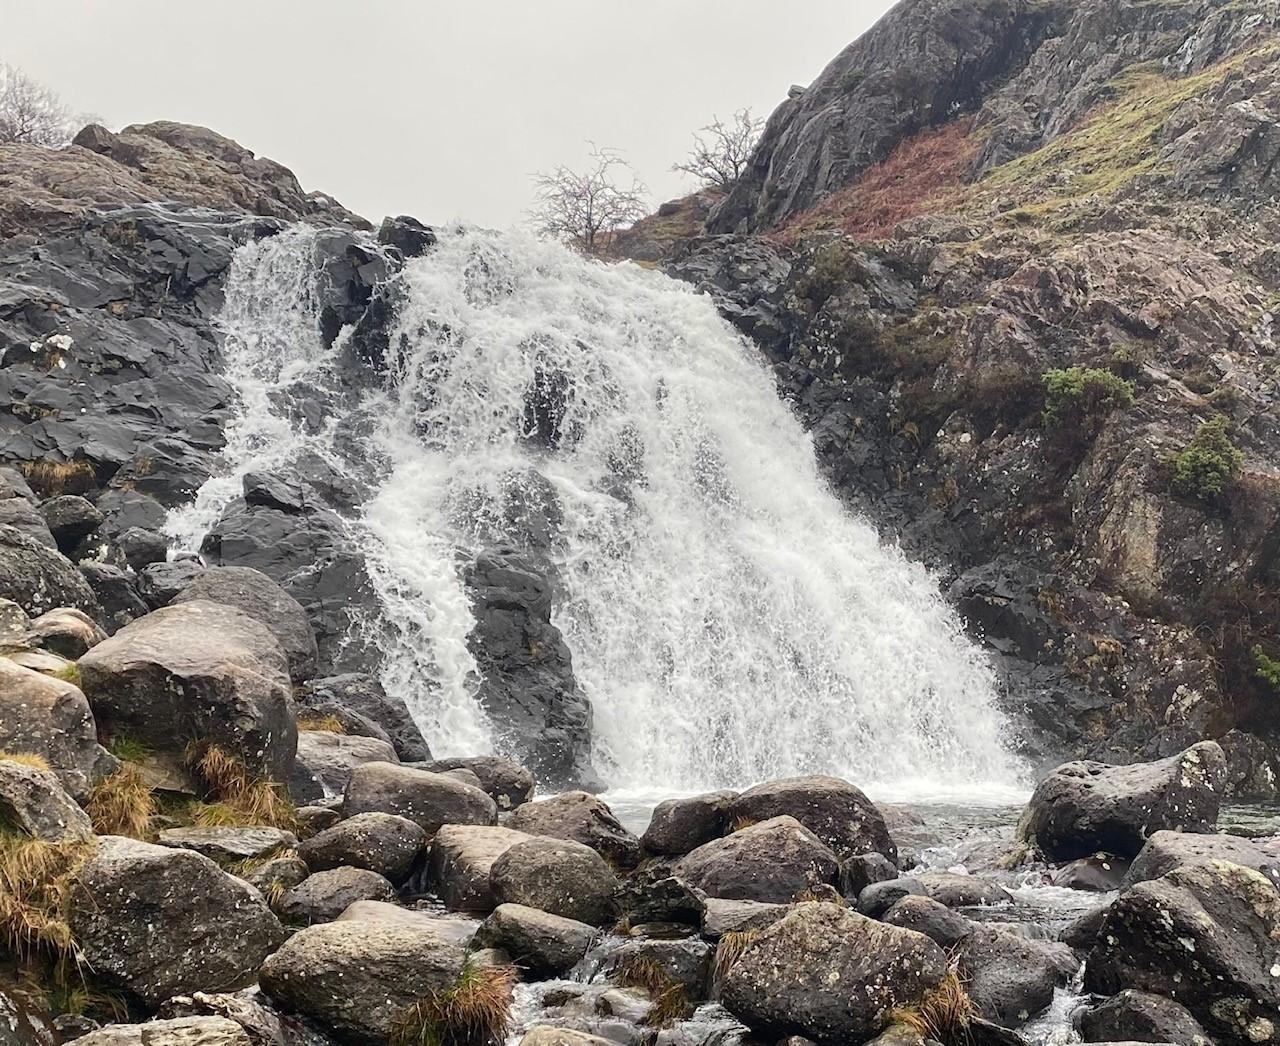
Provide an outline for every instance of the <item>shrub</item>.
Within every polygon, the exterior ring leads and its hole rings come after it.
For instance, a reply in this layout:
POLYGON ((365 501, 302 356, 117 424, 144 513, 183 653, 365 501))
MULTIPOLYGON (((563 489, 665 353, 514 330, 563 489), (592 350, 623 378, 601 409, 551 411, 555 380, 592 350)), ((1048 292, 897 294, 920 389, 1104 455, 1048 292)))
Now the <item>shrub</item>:
POLYGON ((1227 483, 1239 473, 1243 460, 1243 452, 1231 443, 1228 434, 1229 420, 1224 416, 1219 416, 1201 424, 1189 444, 1172 459, 1174 491, 1180 495, 1206 502, 1214 500, 1221 494, 1227 483))
POLYGON ((454 984, 442 990, 431 993, 410 1007, 397 1021, 391 1036, 392 1046, 500 1046, 505 1040, 509 1024, 513 990, 518 974, 513 966, 482 966, 468 960, 454 984))
POLYGON ((1268 656, 1260 645, 1255 645, 1252 651, 1254 658, 1256 676, 1264 681, 1273 688, 1280 689, 1280 660, 1273 659, 1268 656))
POLYGON ((811 257, 809 267, 797 280, 795 286, 796 294, 816 309, 820 307, 854 281, 858 272, 849 252, 840 241, 832 241, 819 248, 811 257))
POLYGON ((1076 429, 1091 428, 1113 410, 1131 405, 1134 398, 1134 384, 1107 370, 1106 369, 1077 367, 1047 370, 1042 378, 1045 396, 1044 420, 1047 425, 1076 429))

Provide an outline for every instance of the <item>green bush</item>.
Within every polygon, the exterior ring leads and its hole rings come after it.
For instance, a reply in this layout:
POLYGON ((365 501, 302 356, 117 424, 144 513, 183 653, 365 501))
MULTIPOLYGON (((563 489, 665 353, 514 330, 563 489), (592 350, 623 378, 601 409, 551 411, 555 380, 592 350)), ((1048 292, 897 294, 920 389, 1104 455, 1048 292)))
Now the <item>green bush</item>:
POLYGON ((1224 416, 1219 416, 1201 424, 1191 441, 1184 450, 1173 457, 1172 462, 1174 472, 1173 487, 1178 494, 1203 501, 1211 501, 1219 496, 1228 482, 1238 474, 1243 461, 1243 452, 1231 443, 1228 434, 1229 420, 1224 416))
POLYGON ((1252 647, 1255 661, 1255 671, 1257 676, 1269 684, 1272 688, 1280 689, 1280 662, 1267 656, 1262 647, 1260 645, 1252 647))
POLYGON ((1047 370, 1042 377, 1045 397, 1044 418, 1046 425, 1079 428, 1105 416, 1115 409, 1130 406, 1134 398, 1134 384, 1107 369, 1076 367, 1047 370))
POLYGON ((849 252, 842 243, 837 241, 823 245, 812 257, 808 268, 795 283, 795 293, 816 309, 855 280, 858 274, 858 269, 849 252))

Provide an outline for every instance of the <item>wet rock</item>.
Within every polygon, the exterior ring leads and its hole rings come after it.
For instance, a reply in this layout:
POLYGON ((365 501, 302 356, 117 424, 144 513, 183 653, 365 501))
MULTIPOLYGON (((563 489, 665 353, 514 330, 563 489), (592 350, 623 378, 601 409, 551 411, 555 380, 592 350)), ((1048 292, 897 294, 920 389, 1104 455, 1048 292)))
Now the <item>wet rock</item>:
POLYGON ((892 862, 879 853, 857 855, 841 862, 840 889, 844 896, 856 900, 862 890, 873 883, 886 881, 898 878, 899 872, 892 862))
POLYGON ((94 531, 105 519, 104 514, 85 498, 75 495, 58 495, 41 503, 39 510, 59 550, 66 554, 82 539, 94 531))
POLYGON ((227 1018, 218 1016, 198 1016, 152 1021, 142 1024, 112 1024, 74 1040, 84 1046, 251 1046, 251 1040, 241 1025, 227 1018))
POLYGON ((810 903, 799 906, 760 934, 723 976, 721 993, 725 1007, 759 1034, 777 1037, 798 1033, 824 1045, 867 1041, 885 1028, 890 1010, 911 1005, 941 981, 946 971, 946 957, 939 947, 923 935, 878 923, 836 905, 810 903), (830 990, 833 983, 841 985, 838 992, 830 990))
POLYGON ((838 880, 839 863, 834 854, 812 833, 791 816, 780 816, 759 823, 697 848, 677 863, 674 873, 711 896, 733 899, 788 903, 807 890, 820 884, 833 884, 838 880))
POLYGON ((834 777, 810 776, 768 782, 748 789, 729 804, 728 813, 731 820, 761 821, 784 815, 794 817, 842 859, 868 853, 878 853, 893 861, 897 860, 898 852, 881 813, 862 791, 850 783, 834 777))
POLYGON ((500 734, 509 741, 520 762, 528 766, 548 788, 563 787, 596 780, 589 764, 591 713, 589 702, 577 687, 569 649, 557 628, 551 623, 552 587, 546 573, 532 556, 510 548, 479 555, 464 574, 472 600, 475 624, 468 641, 482 678, 478 697, 500 734))
POLYGON ((102 608, 102 616, 99 620, 105 632, 110 635, 131 621, 143 616, 149 611, 150 607, 142 597, 135 575, 111 564, 87 561, 80 564, 80 569, 102 608))
POLYGON ((57 542, 51 532, 44 517, 35 505, 23 498, 0 499, 0 525, 11 526, 40 544, 50 548, 58 548, 57 542))
POLYGON ((976 876, 941 872, 927 872, 919 875, 918 879, 929 897, 949 907, 989 906, 1009 902, 1012 898, 1008 891, 996 883, 976 876))
POLYGON ((533 838, 513 845, 495 859, 491 867, 490 880, 493 896, 500 903, 522 904, 561 916, 598 926, 610 922, 616 915, 618 882, 613 872, 597 852, 579 843, 561 839, 533 838))
POLYGON ((93 617, 101 610, 88 584, 78 570, 50 544, 43 544, 15 527, 0 523, 0 597, 17 603, 28 615, 37 616, 57 607, 74 607, 93 617))
POLYGON ((50 651, 70 660, 78 659, 99 642, 106 638, 106 634, 85 612, 72 608, 59 608, 47 612, 31 621, 26 634, 27 641, 34 645, 50 651))
POLYGON ((483 790, 493 798, 500 811, 515 809, 531 799, 536 785, 536 779, 531 771, 512 760, 494 756, 479 756, 475 757, 453 757, 425 762, 418 764, 419 768, 435 772, 442 772, 457 769, 469 770, 476 775, 483 790))
POLYGON ((437 240, 434 230, 410 216, 402 215, 394 217, 389 216, 384 219, 377 233, 378 242, 396 248, 406 259, 419 257, 425 254, 436 244, 437 240))
POLYGON ((446 988, 454 982, 462 969, 466 947, 436 921, 421 919, 395 923, 359 918, 311 926, 294 935, 264 963, 259 980, 265 994, 285 1009, 315 1021, 354 1046, 372 1041, 387 1042, 399 1015, 428 993, 446 988))
POLYGON ((135 621, 90 650, 78 663, 83 687, 103 733, 136 740, 182 764, 186 759, 186 747, 193 739, 222 746, 251 769, 287 782, 295 752, 297 736, 285 657, 273 635, 261 623, 233 608, 201 600, 164 608, 135 621), (171 695, 167 701, 157 703, 156 693, 171 695))
POLYGON ((0 752, 33 754, 44 759, 66 789, 76 796, 83 796, 95 781, 110 770, 111 759, 98 743, 94 718, 84 694, 75 685, 23 667, 6 658, 0 658, 0 752))
POLYGON ((1087 951, 1094 945, 1099 931, 1105 919, 1108 905, 1100 905, 1088 910, 1071 921, 1059 934, 1060 941, 1077 951, 1087 951))
POLYGON ((348 733, 377 737, 393 744, 401 761, 408 763, 430 759, 431 755, 427 744, 403 701, 387 695, 378 681, 371 676, 354 673, 311 680, 299 691, 298 700, 300 707, 311 709, 319 714, 349 713, 357 717, 356 722, 365 724, 364 728, 355 727, 341 714, 348 733))
POLYGON ((429 881, 444 903, 455 910, 491 911, 498 903, 491 886, 491 872, 494 862, 513 846, 531 839, 531 835, 503 827, 471 825, 445 825, 432 840, 428 871, 429 881))
POLYGON ((390 902, 396 897, 395 888, 387 879, 375 872, 361 868, 339 867, 311 873, 300 883, 283 894, 276 906, 282 918, 291 924, 300 925, 333 921, 352 904, 360 900, 390 902))
POLYGON ((552 914, 520 904, 504 903, 495 908, 477 932, 475 942, 482 947, 497 947, 507 952, 520 967, 537 979, 564 975, 582 959, 598 934, 592 925, 552 914))
MULTIPOLYGON (((314 872, 346 866, 374 871, 397 886, 407 880, 419 856, 426 848, 428 841, 427 833, 416 823, 403 817, 387 813, 369 812, 355 815, 326 828, 298 845, 298 854, 314 872)), ((447 828, 441 832, 459 830, 447 828)))
POLYGON ((135 571, 140 571, 151 564, 164 561, 168 553, 168 538, 160 532, 138 527, 132 527, 115 536, 115 542, 129 568, 135 571))
POLYGON ((1106 856, 1095 856, 1070 862, 1055 871, 1052 880, 1052 884, 1059 887, 1096 892, 1110 892, 1119 889, 1129 866, 1129 862, 1106 856))
POLYGON ((369 763, 397 763, 398 759, 392 746, 387 742, 373 738, 334 733, 326 730, 303 730, 299 731, 295 760, 289 781, 290 794, 295 802, 308 803, 343 794, 354 768, 369 763))
POLYGON ((1280 891, 1260 872, 1219 860, 1178 868, 1160 878, 1134 884, 1110 905, 1085 966, 1085 988, 1109 996, 1127 988, 1165 996, 1189 1010, 1215 1042, 1238 1044, 1266 1042, 1280 1026, 1280 979, 1273 974, 1276 963, 1274 943, 1280 936, 1280 891))
POLYGON ((291 678, 296 682, 308 679, 315 674, 318 655, 315 636, 303 607, 268 576, 259 571, 244 567, 221 567, 206 570, 196 576, 169 601, 174 604, 202 600, 234 607, 265 625, 277 639, 288 660, 291 678))
POLYGON ((1126 858, 1135 858, 1150 833, 1162 829, 1207 833, 1216 822, 1225 767, 1221 749, 1213 742, 1202 742, 1176 756, 1154 762, 1115 767, 1089 761, 1065 764, 1050 773, 1036 788, 1018 830, 1022 838, 1037 845, 1052 860, 1069 860, 1103 852, 1126 858))
POLYGON ((1086 1042, 1117 1042, 1122 1041, 1170 1043, 1179 1046, 1210 1046, 1210 1040, 1199 1023, 1182 1005, 1161 996, 1126 989, 1115 996, 1081 1012, 1078 1021, 1082 1039, 1086 1042))
POLYGON ((55 775, 51 771, 0 757, 0 818, 33 838, 53 842, 83 842, 93 838, 93 829, 88 817, 62 787, 55 775))
POLYGON ((274 851, 294 848, 298 842, 293 833, 267 826, 250 827, 215 826, 161 829, 156 840, 159 845, 190 850, 220 862, 233 862, 266 856, 274 851))
POLYGON ((982 1016, 1005 1027, 1016 1028, 1045 1008, 1052 1001, 1055 987, 1066 985, 1079 968, 1079 963, 1068 947, 1059 943, 1032 939, 1006 931, 979 926, 963 943, 960 954, 959 970, 967 990, 982 1016))
POLYGON ((1231 835, 1188 833, 1162 830, 1151 834, 1124 877, 1124 887, 1159 878, 1180 866, 1214 860, 1222 860, 1259 871, 1280 887, 1280 853, 1274 848, 1246 838, 1231 835))
POLYGON ((714 940, 730 933, 739 933, 768 926, 782 918, 790 909, 791 905, 747 900, 735 900, 719 898, 706 898, 702 929, 703 935, 714 940))
POLYGON ((73 883, 71 928, 97 978, 135 994, 153 1008, 175 994, 201 990, 223 990, 251 984, 263 959, 283 941, 284 932, 256 889, 219 869, 212 860, 188 850, 173 849, 118 837, 103 837, 73 883))
POLYGON ((151 609, 157 609, 168 604, 197 577, 207 569, 202 563, 195 559, 178 559, 171 561, 158 562, 149 565, 139 572, 139 592, 151 609))
POLYGON ((905 895, 897 900, 881 917, 883 922, 921 933, 933 940, 942 948, 950 950, 975 931, 975 926, 970 920, 951 910, 945 905, 931 898, 917 895, 905 895))
POLYGON ((662 801, 655 807, 649 824, 640 841, 643 848, 649 853, 665 855, 683 855, 704 844, 725 834, 729 826, 728 805, 739 793, 728 791, 719 791, 696 796, 662 801))
POLYGON ((348 817, 365 812, 381 812, 399 815, 415 822, 430 836, 446 824, 471 824, 492 825, 496 823, 496 805, 483 791, 445 776, 389 763, 367 763, 356 767, 350 776, 343 799, 343 816, 348 817))
POLYGON ((873 918, 878 918, 902 898, 911 895, 927 897, 928 893, 924 885, 917 877, 901 877, 870 884, 862 890, 857 899, 858 912, 873 918))
POLYGON ((680 986, 689 1001, 705 999, 709 995, 714 950, 708 943, 695 937, 671 939, 654 937, 628 940, 613 953, 610 962, 613 969, 624 970, 637 963, 651 964, 659 968, 670 982, 680 986))
POLYGON ((607 805, 595 796, 583 791, 572 791, 521 806, 510 819, 510 827, 530 834, 572 840, 594 849, 616 865, 625 868, 634 866, 639 860, 639 840, 619 822, 607 805))

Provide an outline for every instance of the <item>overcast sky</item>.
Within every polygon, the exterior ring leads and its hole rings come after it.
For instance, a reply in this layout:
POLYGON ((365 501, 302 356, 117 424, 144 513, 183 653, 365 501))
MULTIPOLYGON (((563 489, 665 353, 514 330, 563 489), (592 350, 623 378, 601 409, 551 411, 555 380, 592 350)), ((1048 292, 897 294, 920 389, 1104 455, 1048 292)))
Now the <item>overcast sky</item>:
POLYGON ((623 150, 656 202, 683 194, 694 185, 668 168, 688 150, 692 129, 745 105, 766 116, 794 83, 805 83, 891 5, 887 0, 215 0, 1 0, 0 58, 57 89, 71 106, 98 114, 109 127, 162 118, 204 124, 292 168, 306 189, 321 189, 373 220, 387 213, 409 213, 431 223, 460 218, 500 227, 520 220, 530 201, 530 173, 562 162, 580 166, 588 139, 623 150))

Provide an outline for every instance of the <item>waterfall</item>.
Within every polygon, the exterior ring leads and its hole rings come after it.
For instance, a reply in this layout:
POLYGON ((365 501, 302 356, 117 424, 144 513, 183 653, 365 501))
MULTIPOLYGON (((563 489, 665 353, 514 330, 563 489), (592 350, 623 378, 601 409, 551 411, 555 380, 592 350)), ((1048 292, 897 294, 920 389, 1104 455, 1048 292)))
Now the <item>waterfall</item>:
MULTIPOLYGON (((1019 769, 1004 747, 992 672, 927 573, 841 505, 819 474, 810 442, 755 351, 721 319, 705 295, 633 264, 601 265, 520 235, 453 229, 424 257, 407 263, 386 388, 361 394, 367 442, 347 470, 377 470, 358 528, 384 617, 384 684, 407 700, 437 751, 473 753, 491 748, 493 735, 476 700, 476 668, 466 644, 473 618, 459 568, 480 548, 527 539, 529 506, 555 506, 542 552, 554 565, 559 595, 553 619, 572 650, 577 681, 594 706, 594 762, 611 786, 678 790, 746 784, 788 774, 823 772, 900 788, 1012 783, 1019 769), (540 393, 541 410, 530 411, 531 389, 540 393)), ((295 266, 306 263, 305 232, 242 249, 229 284, 226 310, 231 376, 245 403, 228 448, 228 476, 210 482, 172 529, 193 538, 247 468, 268 467, 306 444, 333 459, 343 458, 323 430, 302 438, 287 408, 289 385, 330 379, 295 266)))

